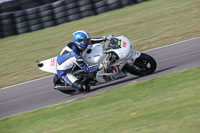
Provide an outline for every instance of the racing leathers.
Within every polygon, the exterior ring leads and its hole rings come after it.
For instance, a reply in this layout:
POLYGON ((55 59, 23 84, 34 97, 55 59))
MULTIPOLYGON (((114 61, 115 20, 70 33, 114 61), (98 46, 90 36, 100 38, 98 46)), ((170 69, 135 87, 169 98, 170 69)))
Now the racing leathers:
MULTIPOLYGON (((72 43, 67 44, 62 50, 60 54, 57 58, 57 74, 59 78, 60 79, 64 81, 65 83, 74 88, 80 90, 84 87, 83 86, 78 80, 72 73, 72 72, 74 65, 77 65, 86 72, 92 72, 97 70, 98 68, 99 70, 99 65, 91 66, 93 67, 88 67, 86 63, 83 60, 81 56, 81 52, 75 43, 71 42, 72 43)), ((91 42, 92 44, 97 43, 104 41, 105 41, 105 37, 98 37, 100 38, 91 39, 91 42)))

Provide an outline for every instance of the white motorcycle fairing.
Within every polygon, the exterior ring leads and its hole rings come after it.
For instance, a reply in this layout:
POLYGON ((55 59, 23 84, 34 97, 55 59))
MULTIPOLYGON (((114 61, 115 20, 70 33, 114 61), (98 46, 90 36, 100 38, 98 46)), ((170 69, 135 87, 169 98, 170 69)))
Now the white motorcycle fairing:
POLYGON ((113 80, 121 78, 127 76, 127 74, 121 71, 127 62, 127 61, 131 60, 135 60, 137 58, 141 55, 141 52, 137 51, 132 51, 132 45, 130 41, 125 37, 123 36, 118 36, 120 37, 115 37, 119 40, 120 40, 118 44, 121 48, 116 49, 112 49, 106 50, 104 45, 100 44, 95 44, 88 46, 88 47, 83 54, 83 58, 85 62, 89 65, 96 65, 101 63, 105 59, 106 53, 112 52, 112 51, 116 53, 117 54, 119 58, 117 62, 111 65, 114 67, 114 68, 112 73, 105 73, 107 72, 103 69, 97 72, 96 76, 96 80, 100 83, 102 83, 113 80))
POLYGON ((57 65, 57 57, 54 57, 40 62, 38 60, 36 63, 38 66, 40 70, 51 73, 56 74, 57 74, 56 63, 57 65))
MULTIPOLYGON (((157 64, 154 58, 149 55, 145 53, 141 53, 140 51, 133 51, 131 42, 125 37, 123 36, 118 36, 120 37, 115 37, 111 38, 105 42, 105 44, 98 43, 96 44, 89 45, 82 54, 82 57, 84 61, 88 66, 88 67, 92 66, 97 65, 103 66, 104 68, 91 73, 86 73, 79 67, 75 66, 73 69, 72 73, 85 87, 85 91, 87 87, 90 91, 90 86, 94 86, 100 84, 114 80, 116 80, 124 77, 127 76, 127 73, 138 76, 145 76, 151 74, 156 70, 157 64), (105 45, 108 44, 108 46, 105 45)), ((75 88, 73 88, 62 81, 58 78, 57 71, 56 66, 57 68, 57 57, 55 57, 39 62, 38 60, 36 63, 40 70, 51 73, 55 74, 53 78, 54 89, 56 89, 62 92, 71 90, 75 91, 75 88)))
MULTIPOLYGON (((112 73, 105 73, 107 72, 103 69, 99 70, 96 74, 96 80, 98 83, 102 83, 121 78, 127 76, 127 73, 122 71, 123 68, 127 62, 136 60, 139 56, 140 58, 141 52, 139 51, 132 51, 132 45, 130 41, 125 37, 123 36, 118 36, 120 37, 116 37, 119 41, 118 46, 119 44, 120 48, 114 49, 110 48, 112 49, 106 50, 106 49, 104 44, 96 43, 98 44, 89 45, 82 55, 83 59, 88 66, 97 65, 98 65, 105 60, 106 54, 106 53, 110 52, 114 52, 118 55, 119 59, 111 66, 114 67, 112 73)), ((57 65, 57 57, 54 57, 40 62, 38 61, 37 60, 37 64, 40 70, 51 73, 56 74, 57 74, 56 63, 57 65)))

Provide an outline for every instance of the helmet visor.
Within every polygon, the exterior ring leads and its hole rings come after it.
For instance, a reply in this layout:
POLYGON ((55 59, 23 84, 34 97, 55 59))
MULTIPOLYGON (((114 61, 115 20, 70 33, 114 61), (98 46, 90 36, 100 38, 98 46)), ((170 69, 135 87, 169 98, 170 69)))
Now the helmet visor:
POLYGON ((91 44, 91 39, 89 38, 85 39, 78 39, 79 42, 87 45, 91 44))

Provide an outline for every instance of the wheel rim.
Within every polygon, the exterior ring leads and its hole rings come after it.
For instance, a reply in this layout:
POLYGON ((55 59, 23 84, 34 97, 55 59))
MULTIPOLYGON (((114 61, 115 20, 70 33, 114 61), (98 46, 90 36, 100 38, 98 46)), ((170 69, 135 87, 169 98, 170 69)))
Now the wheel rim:
POLYGON ((136 70, 140 73, 141 73, 145 75, 151 73, 151 70, 152 66, 151 62, 150 62, 146 60, 140 60, 136 63, 133 64, 137 67, 136 70))

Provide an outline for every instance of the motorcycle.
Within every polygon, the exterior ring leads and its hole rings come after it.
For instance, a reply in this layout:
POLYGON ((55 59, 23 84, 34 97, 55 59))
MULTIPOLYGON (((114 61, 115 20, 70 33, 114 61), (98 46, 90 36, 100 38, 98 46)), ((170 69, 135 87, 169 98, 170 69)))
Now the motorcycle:
MULTIPOLYGON (((77 78, 80 81, 85 85, 85 88, 96 85, 105 83, 122 78, 127 77, 128 73, 133 75, 140 76, 145 76, 151 74, 156 70, 157 64, 153 57, 145 53, 143 53, 139 51, 133 51, 131 42, 129 41, 127 37, 123 36, 117 36, 119 37, 114 37, 110 38, 110 40, 103 44, 99 43, 93 44, 88 46, 82 54, 83 59, 85 63, 89 66, 91 66, 96 65, 101 63, 104 64, 104 68, 94 72, 90 73, 85 73, 79 66, 75 65, 72 72, 77 78)), ((40 62, 36 60, 37 66, 38 66, 40 70, 51 73, 55 74, 53 78, 54 88, 55 89, 62 91, 75 91, 75 89, 71 87, 58 78, 56 70, 57 58, 58 57, 54 57, 40 62)))

